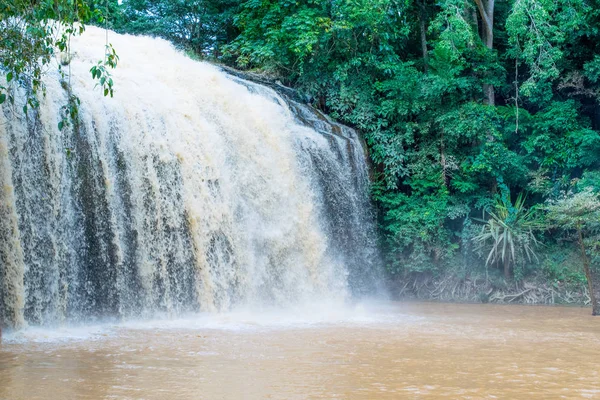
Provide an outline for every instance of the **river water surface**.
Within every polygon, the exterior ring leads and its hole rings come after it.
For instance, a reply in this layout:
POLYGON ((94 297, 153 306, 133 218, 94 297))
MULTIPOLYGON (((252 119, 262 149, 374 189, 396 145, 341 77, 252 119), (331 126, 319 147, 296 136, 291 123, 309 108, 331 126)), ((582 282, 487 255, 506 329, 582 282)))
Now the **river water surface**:
POLYGON ((600 318, 591 318, 589 309, 581 308, 417 303, 353 305, 343 308, 324 305, 280 313, 268 311, 195 316, 183 319, 41 330, 32 328, 16 333, 8 333, 0 347, 0 399, 321 399, 482 398, 542 399, 600 398, 600 318))

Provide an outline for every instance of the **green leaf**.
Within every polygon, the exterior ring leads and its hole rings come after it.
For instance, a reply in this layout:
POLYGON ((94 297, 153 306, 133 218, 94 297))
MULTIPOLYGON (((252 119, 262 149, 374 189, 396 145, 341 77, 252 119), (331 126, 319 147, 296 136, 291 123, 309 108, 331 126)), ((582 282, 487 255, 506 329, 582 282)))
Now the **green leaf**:
POLYGON ((0 93, 0 104, 3 104, 5 102, 6 98, 6 94, 2 93, 0 93))

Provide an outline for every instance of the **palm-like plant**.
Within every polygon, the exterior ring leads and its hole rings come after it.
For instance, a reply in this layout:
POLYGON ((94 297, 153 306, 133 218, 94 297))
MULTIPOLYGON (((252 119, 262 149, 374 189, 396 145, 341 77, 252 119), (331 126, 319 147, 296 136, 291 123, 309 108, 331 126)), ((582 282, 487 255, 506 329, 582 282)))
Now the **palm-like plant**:
POLYGON ((483 224, 480 234, 473 238, 480 249, 490 249, 486 261, 486 267, 491 264, 498 264, 502 262, 506 279, 510 278, 511 267, 521 261, 523 255, 530 261, 538 258, 534 249, 539 243, 533 232, 541 226, 536 218, 534 209, 527 209, 524 204, 525 197, 521 192, 513 205, 507 193, 497 200, 494 211, 488 211, 489 218, 485 220, 480 220, 483 224))

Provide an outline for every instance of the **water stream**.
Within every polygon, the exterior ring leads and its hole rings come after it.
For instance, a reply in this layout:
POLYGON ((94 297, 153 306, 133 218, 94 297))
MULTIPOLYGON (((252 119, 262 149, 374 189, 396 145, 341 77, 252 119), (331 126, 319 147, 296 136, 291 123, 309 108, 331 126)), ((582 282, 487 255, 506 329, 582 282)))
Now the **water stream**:
MULTIPOLYGON (((240 306, 289 306, 319 299, 341 301, 378 290, 378 263, 372 211, 368 195, 368 171, 364 150, 355 131, 337 124, 308 107, 279 95, 274 90, 228 75, 212 65, 191 60, 161 39, 110 34, 110 41, 120 53, 120 64, 114 72, 115 98, 104 98, 88 69, 104 55, 105 31, 90 26, 82 37, 73 38, 70 85, 81 101, 78 120, 62 132, 56 129, 69 92, 57 71, 51 70, 44 80, 48 90, 38 111, 30 111, 28 117, 4 107, 0 121, 0 323, 17 328, 25 326, 53 326, 110 319, 149 318, 164 315, 172 317, 191 312, 227 311, 240 306)), ((23 88, 17 98, 24 99, 23 88)))

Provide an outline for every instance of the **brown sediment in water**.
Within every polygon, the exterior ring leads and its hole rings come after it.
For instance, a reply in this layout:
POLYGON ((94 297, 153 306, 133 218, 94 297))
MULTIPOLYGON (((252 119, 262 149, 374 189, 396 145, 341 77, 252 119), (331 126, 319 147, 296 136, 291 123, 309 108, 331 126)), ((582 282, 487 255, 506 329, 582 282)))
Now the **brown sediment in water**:
POLYGON ((600 320, 591 316, 587 308, 424 303, 394 304, 379 309, 366 309, 363 319, 314 324, 297 324, 273 326, 245 321, 243 330, 234 324, 228 329, 184 328, 161 329, 115 328, 106 336, 98 335, 92 340, 46 343, 9 340, 0 347, 0 399, 35 399, 62 398, 95 399, 108 398, 131 399, 273 399, 340 398, 345 399, 456 398, 567 399, 600 397, 600 320))

